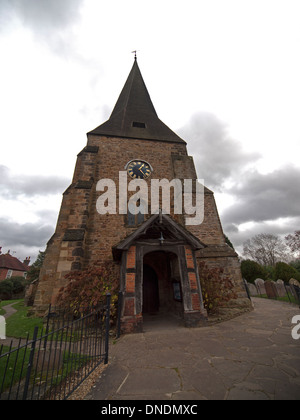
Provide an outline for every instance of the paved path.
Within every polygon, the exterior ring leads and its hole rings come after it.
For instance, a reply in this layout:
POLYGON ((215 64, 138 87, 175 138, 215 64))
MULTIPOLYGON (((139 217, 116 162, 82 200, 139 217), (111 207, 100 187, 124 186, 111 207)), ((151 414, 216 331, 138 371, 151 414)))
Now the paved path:
POLYGON ((253 300, 255 310, 227 322, 204 328, 187 329, 178 324, 169 329, 167 325, 146 324, 144 333, 123 336, 110 347, 110 360, 109 365, 86 398, 90 400, 238 400, 300 400, 300 340, 294 340, 291 335, 292 325, 291 320, 294 315, 300 315, 300 310, 297 306, 276 301, 257 298, 253 300))
POLYGON ((2 308, 5 312, 5 314, 3 315, 5 319, 6 319, 12 315, 17 312, 17 310, 13 308, 13 304, 14 305, 18 302, 13 302, 15 303, 9 304, 7 305, 2 307, 2 308))

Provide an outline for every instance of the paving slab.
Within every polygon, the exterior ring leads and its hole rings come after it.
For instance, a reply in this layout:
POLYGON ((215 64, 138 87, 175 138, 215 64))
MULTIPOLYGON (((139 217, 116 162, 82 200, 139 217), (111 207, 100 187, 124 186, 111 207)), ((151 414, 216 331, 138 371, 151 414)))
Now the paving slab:
POLYGON ((146 324, 143 333, 123 336, 110 346, 110 355, 108 367, 97 381, 93 388, 86 396, 86 400, 175 400, 300 400, 300 341, 292 338, 291 331, 294 326, 291 322, 293 316, 300 315, 300 309, 295 305, 267 299, 253 298, 254 310, 228 321, 203 328, 185 328, 179 323, 152 321, 146 324))

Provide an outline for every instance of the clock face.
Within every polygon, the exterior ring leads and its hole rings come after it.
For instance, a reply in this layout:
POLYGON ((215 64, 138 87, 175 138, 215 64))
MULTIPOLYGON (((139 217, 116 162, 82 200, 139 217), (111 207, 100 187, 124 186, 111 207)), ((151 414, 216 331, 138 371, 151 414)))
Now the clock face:
POLYGON ((127 170, 129 175, 129 176, 134 179, 146 179, 150 176, 152 171, 150 166, 147 162, 139 160, 135 160, 129 163, 127 170))

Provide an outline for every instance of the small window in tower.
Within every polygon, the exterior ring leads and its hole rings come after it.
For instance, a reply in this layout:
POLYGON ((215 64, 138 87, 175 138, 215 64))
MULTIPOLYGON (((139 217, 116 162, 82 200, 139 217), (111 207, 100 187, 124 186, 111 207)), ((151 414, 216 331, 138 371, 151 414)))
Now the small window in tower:
POLYGON ((133 122, 132 125, 132 127, 141 128, 146 128, 146 124, 142 122, 133 122))
POLYGON ((143 213, 139 213, 136 215, 135 215, 130 212, 128 212, 127 219, 127 224, 129 227, 138 226, 142 224, 145 220, 145 216, 143 213))
POLYGON ((131 209, 128 209, 127 220, 127 225, 131 227, 140 225, 141 224, 145 221, 146 208, 144 203, 139 200, 136 203, 139 208, 140 206, 140 211, 136 214, 131 213, 130 210, 131 209))

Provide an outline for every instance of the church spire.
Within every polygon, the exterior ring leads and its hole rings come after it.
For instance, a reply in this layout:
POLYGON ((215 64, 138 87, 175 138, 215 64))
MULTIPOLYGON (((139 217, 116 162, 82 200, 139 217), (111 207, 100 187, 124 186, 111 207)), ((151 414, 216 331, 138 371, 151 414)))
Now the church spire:
POLYGON ((154 140, 185 143, 182 139, 161 121, 158 117, 144 81, 135 56, 134 63, 124 86, 108 121, 98 127, 87 134, 94 135, 104 135, 118 137, 142 139, 143 140, 154 140))

